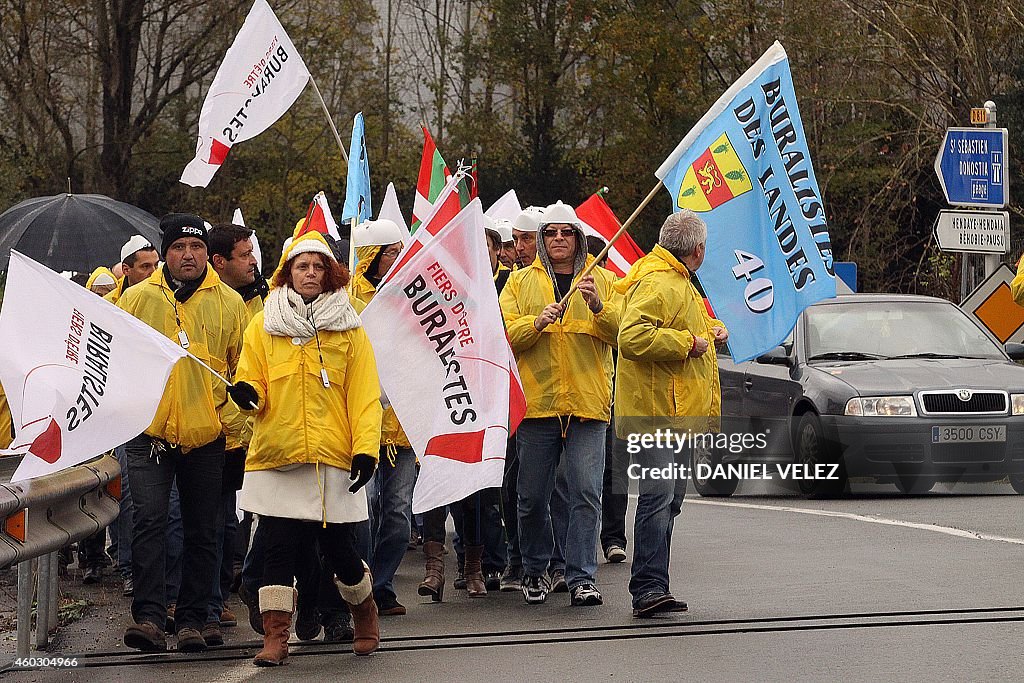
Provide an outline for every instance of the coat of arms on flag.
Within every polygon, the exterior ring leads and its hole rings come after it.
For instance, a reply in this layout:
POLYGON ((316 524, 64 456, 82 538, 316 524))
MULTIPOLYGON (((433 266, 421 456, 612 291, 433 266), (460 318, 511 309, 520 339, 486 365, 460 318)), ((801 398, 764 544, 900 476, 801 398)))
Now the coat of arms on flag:
POLYGON ((677 198, 677 208, 703 212, 709 211, 752 189, 751 179, 730 141, 728 134, 724 133, 688 167, 681 185, 677 198))

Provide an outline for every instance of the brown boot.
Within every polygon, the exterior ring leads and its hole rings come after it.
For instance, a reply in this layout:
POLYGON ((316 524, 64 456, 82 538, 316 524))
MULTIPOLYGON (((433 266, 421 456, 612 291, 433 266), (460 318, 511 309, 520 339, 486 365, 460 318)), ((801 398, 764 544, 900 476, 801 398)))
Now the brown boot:
POLYGON ((377 650, 380 642, 379 627, 377 608, 372 595, 372 579, 368 567, 364 564, 365 572, 362 580, 357 585, 346 585, 336 578, 335 583, 342 597, 349 606, 352 614, 354 635, 353 644, 353 652, 357 655, 368 655, 377 650))
POLYGON ((430 596, 433 602, 442 602, 444 583, 444 544, 436 541, 428 541, 423 544, 423 550, 425 557, 425 576, 418 588, 418 594, 422 596, 430 596))
POLYGON ((295 599, 295 589, 289 586, 272 585, 259 588, 259 598, 264 634, 264 648, 254 657, 254 665, 259 666, 276 666, 286 663, 288 655, 288 639, 295 599))
POLYGON ((469 597, 483 597, 487 595, 487 592, 481 566, 481 560, 484 549, 483 545, 471 546, 465 546, 465 573, 466 587, 469 597))

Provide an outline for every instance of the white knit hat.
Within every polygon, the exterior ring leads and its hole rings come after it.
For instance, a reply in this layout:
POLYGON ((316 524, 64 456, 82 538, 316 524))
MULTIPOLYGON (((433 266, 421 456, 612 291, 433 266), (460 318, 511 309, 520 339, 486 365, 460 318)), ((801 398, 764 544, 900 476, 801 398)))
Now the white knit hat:
POLYGON ((122 247, 120 252, 121 262, 125 262, 125 259, 143 249, 153 248, 152 244, 147 239, 140 235, 133 235, 122 247))
POLYGON ((333 252, 323 239, 309 238, 300 238, 293 241, 290 248, 287 252, 287 259, 289 260, 303 253, 320 253, 326 255, 332 260, 336 260, 333 252))

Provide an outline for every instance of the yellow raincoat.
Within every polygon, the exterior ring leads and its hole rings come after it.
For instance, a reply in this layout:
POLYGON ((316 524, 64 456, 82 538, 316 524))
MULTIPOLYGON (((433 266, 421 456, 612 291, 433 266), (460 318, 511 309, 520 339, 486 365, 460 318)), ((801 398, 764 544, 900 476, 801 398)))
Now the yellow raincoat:
POLYGON ((126 277, 123 276, 117 280, 117 284, 113 290, 103 297, 104 299, 116 305, 123 295, 125 290, 130 286, 127 281, 126 277))
POLYGON ((1014 301, 1019 305, 1024 307, 1024 257, 1022 257, 1018 263, 1017 273, 1011 283, 1011 290, 1014 301))
POLYGON ((268 470, 296 463, 321 463, 350 471, 353 455, 362 453, 377 458, 382 414, 376 365, 370 342, 362 327, 341 331, 324 331, 319 333, 319 348, 331 387, 323 387, 320 375, 321 367, 316 338, 297 345, 292 338, 270 335, 264 328, 263 312, 255 316, 246 331, 237 379, 251 384, 259 396, 258 410, 246 461, 246 471, 268 470))
POLYGON ((618 335, 619 354, 615 397, 617 434, 623 439, 638 427, 633 418, 675 418, 698 418, 672 421, 671 426, 698 431, 714 427, 721 411, 721 393, 712 326, 726 327, 722 322, 709 316, 701 296, 692 283, 688 269, 659 244, 653 250, 634 264, 628 274, 616 284, 616 289, 625 295, 618 335), (695 334, 709 341, 708 351, 697 359, 687 355, 693 347, 695 334))
POLYGON ((0 449, 5 449, 10 445, 13 436, 12 431, 13 427, 12 422, 12 418, 7 398, 2 386, 0 386, 0 449))
MULTIPOLYGON (((179 333, 185 331, 189 344, 188 351, 230 380, 237 366, 247 314, 244 303, 238 293, 223 283, 212 267, 208 267, 204 280, 195 293, 185 302, 177 302, 163 276, 164 264, 149 278, 126 290, 118 303, 119 307, 146 323, 176 343, 181 341, 179 333)), ((144 433, 181 446, 183 453, 207 444, 219 437, 223 429, 220 412, 227 400, 225 386, 222 382, 192 360, 182 358, 172 371, 153 421, 144 433)))
MULTIPOLYGON (((357 256, 358 262, 351 280, 351 295, 354 305, 359 313, 369 304, 376 292, 376 286, 364 276, 369 267, 376 258, 377 254, 387 245, 374 245, 357 248, 357 256), (362 306, 355 306, 356 301, 362 302, 362 306)), ((411 445, 392 407, 388 406, 383 415, 380 439, 380 446, 386 448, 390 446, 401 448, 411 448, 411 445)))
MULTIPOLYGON (((611 389, 611 349, 615 345, 619 324, 621 297, 613 288, 615 278, 609 271, 599 268, 592 270, 597 290, 605 306, 597 315, 592 314, 581 294, 575 292, 570 298, 563 318, 538 333, 533 322, 547 304, 556 302, 552 280, 538 258, 530 266, 512 272, 500 296, 499 301, 513 350, 516 357, 527 403, 526 419, 571 415, 581 418, 608 421, 610 417, 611 389)), ((587 265, 593 261, 593 256, 587 256, 587 265)))
MULTIPOLYGON (((244 414, 233 401, 228 400, 221 412, 221 417, 225 432, 226 440, 226 450, 248 446, 252 436, 253 420, 252 416, 244 414)), ((246 312, 245 326, 259 313, 263 311, 263 300, 257 295, 245 302, 246 312)))

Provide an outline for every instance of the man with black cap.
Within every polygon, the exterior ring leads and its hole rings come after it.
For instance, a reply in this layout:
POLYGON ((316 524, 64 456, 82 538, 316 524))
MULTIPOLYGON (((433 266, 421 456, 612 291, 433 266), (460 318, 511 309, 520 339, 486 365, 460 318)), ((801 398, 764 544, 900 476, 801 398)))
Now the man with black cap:
MULTIPOLYGON (((175 620, 179 651, 203 651, 207 647, 202 635, 216 570, 216 524, 222 484, 225 444, 220 411, 227 401, 225 385, 200 365, 185 358, 174 367, 150 428, 126 445, 129 475, 132 485, 135 508, 132 553, 134 588, 132 611, 134 623, 125 631, 124 642, 129 647, 150 651, 167 649, 163 629, 166 619, 164 542, 171 485, 176 481, 180 499, 184 539, 182 583, 177 598, 175 620)), ((189 214, 170 214, 161 219, 163 266, 145 281, 126 290, 117 305, 159 331, 218 372, 230 376, 235 371, 248 312, 239 294, 223 283, 208 261, 209 238, 202 218, 189 214)))

